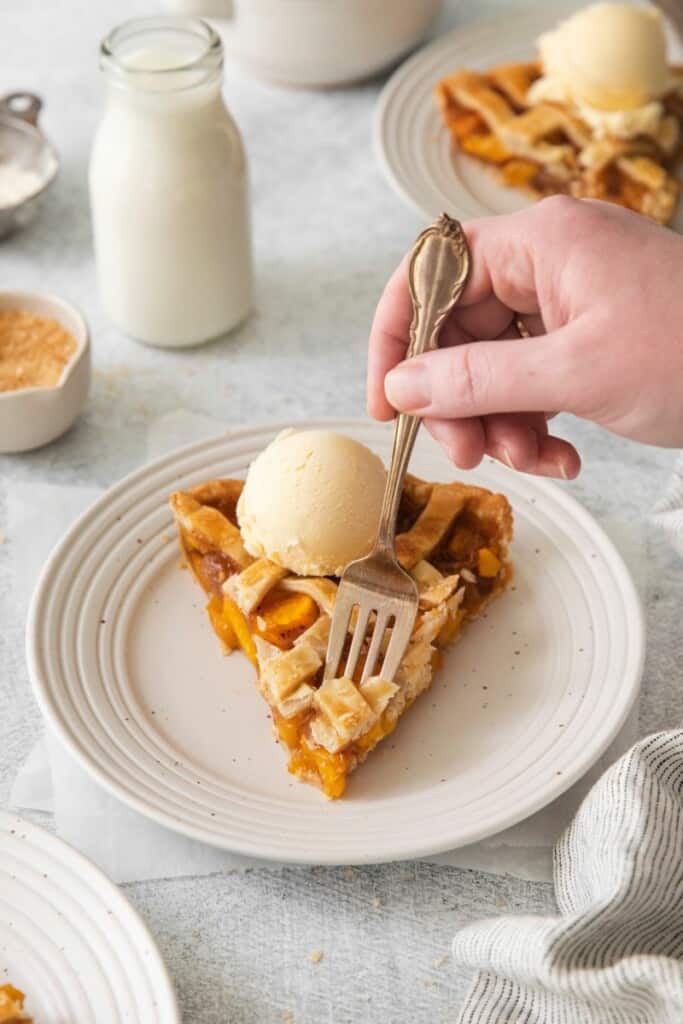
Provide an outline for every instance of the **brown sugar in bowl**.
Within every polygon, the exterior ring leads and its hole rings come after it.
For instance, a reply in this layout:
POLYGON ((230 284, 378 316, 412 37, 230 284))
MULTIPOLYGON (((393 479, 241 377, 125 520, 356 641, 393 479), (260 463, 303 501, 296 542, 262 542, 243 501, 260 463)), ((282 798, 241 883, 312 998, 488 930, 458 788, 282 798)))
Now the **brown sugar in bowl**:
POLYGON ((0 380, 4 389, 0 391, 0 453, 16 453, 40 447, 56 439, 70 427, 85 405, 90 385, 90 346, 89 333, 85 320, 75 308, 58 297, 36 292, 8 291, 0 293, 0 319, 17 326, 20 337, 7 358, 17 358, 16 369, 20 384, 10 389, 7 373, 0 380), (21 313, 22 317, 2 317, 9 313, 21 313), (50 331, 44 321, 57 322, 50 331), (36 350, 30 353, 33 342, 36 350))

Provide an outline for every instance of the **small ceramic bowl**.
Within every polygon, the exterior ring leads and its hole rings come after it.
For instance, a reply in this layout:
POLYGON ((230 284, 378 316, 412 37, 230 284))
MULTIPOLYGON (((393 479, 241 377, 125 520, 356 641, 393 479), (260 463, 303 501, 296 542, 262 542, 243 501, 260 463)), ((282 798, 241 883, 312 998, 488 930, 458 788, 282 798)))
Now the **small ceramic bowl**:
POLYGON ((52 387, 33 387, 0 393, 0 454, 16 453, 40 447, 56 439, 70 427, 83 408, 87 399, 91 376, 89 331, 85 320, 75 308, 58 297, 37 292, 5 291, 0 293, 0 311, 19 310, 55 320, 72 334, 77 344, 76 351, 65 367, 59 383, 52 387))

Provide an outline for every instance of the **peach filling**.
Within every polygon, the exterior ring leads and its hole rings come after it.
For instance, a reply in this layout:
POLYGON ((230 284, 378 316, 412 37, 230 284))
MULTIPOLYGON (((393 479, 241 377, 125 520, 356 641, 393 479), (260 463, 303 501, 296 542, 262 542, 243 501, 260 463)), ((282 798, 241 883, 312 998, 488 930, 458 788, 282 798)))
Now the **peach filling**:
POLYGON ((250 622, 253 630, 265 640, 284 650, 291 648, 297 638, 317 620, 319 612, 316 602, 309 596, 305 594, 283 592, 276 589, 266 597, 257 610, 251 617, 250 622))
POLYGON ((487 163, 500 166, 504 183, 511 187, 524 188, 532 184, 542 170, 537 162, 521 157, 515 157, 489 128, 485 120, 476 112, 461 106, 445 93, 440 92, 444 109, 444 118, 449 129, 457 140, 463 151, 487 163))

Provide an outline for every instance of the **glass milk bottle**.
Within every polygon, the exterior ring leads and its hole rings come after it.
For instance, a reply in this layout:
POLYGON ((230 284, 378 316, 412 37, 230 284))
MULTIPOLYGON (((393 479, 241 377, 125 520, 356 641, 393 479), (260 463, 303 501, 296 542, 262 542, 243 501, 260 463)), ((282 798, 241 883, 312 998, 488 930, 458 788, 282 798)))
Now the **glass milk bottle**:
POLYGON ((246 317, 250 307, 252 279, 247 164, 240 134, 221 97, 223 55, 220 39, 209 25, 195 18, 159 17, 132 20, 113 30, 101 45, 101 67, 107 83, 106 109, 94 141, 90 166, 90 188, 95 249, 101 298, 115 325, 139 340, 164 347, 198 345, 231 329, 246 317))

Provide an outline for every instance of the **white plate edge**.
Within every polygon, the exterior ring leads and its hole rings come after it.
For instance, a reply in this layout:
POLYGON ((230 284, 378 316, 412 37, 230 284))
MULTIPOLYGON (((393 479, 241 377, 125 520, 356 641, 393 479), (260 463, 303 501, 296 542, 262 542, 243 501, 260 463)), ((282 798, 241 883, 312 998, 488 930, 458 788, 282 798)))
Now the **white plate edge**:
MULTIPOLYGON (((160 1021, 160 1024, 182 1024, 177 994, 168 967, 144 918, 126 897, 119 885, 112 881, 103 870, 77 849, 64 840, 41 826, 14 812, 1 808, 0 813, 0 833, 9 832, 9 825, 15 825, 38 835, 43 848, 50 856, 53 849, 61 855, 56 858, 57 863, 70 867, 77 876, 79 871, 91 879, 95 889, 107 894, 107 906, 115 910, 117 919, 124 933, 133 936, 135 942, 131 941, 131 948, 137 952, 142 942, 146 943, 154 958, 153 965, 166 988, 162 994, 173 1014, 172 1019, 160 1021)), ((151 957, 143 962, 148 963, 151 957)))

